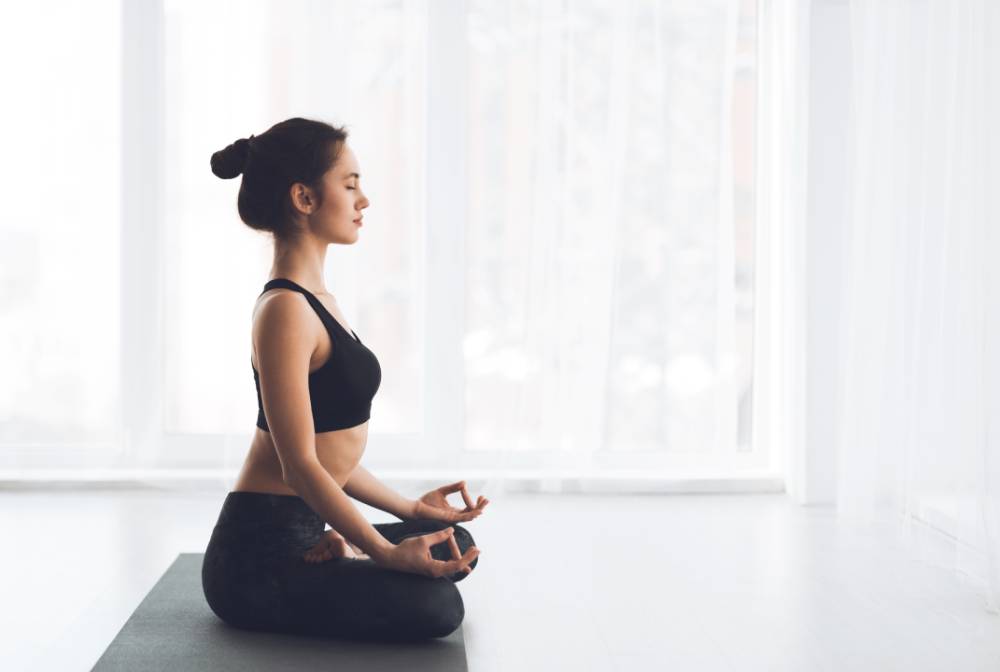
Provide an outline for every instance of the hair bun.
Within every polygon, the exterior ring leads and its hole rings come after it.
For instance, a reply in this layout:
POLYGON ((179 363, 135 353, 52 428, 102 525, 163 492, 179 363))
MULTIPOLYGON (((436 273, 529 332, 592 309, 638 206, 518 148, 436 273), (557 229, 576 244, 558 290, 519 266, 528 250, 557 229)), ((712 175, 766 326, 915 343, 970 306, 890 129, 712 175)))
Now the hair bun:
POLYGON ((232 179, 244 172, 250 148, 250 141, 255 137, 251 134, 250 138, 241 138, 222 150, 213 153, 211 160, 212 173, 223 179, 232 179))

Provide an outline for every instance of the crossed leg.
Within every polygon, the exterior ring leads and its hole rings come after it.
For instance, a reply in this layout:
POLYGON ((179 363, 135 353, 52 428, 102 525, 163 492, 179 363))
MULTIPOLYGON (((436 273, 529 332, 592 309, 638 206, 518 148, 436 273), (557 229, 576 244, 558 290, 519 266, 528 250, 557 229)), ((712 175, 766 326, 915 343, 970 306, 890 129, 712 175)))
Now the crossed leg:
MULTIPOLYGON (((286 566, 282 583, 284 587, 277 627, 295 632, 356 639, 382 640, 408 640, 446 636, 458 628, 464 617, 464 604, 455 583, 469 576, 464 572, 435 578, 378 567, 372 560, 340 557, 326 562, 312 563, 291 560, 286 566)), ((441 521, 410 520, 404 522, 374 524, 375 528, 393 544, 407 538, 443 529, 449 525, 441 521)), ((475 543, 472 535, 460 525, 452 524, 455 529, 454 537, 462 552, 475 543)), ((442 560, 450 559, 451 551, 447 541, 431 547, 432 557, 442 560)), ((477 565, 478 557, 470 565, 477 565)))

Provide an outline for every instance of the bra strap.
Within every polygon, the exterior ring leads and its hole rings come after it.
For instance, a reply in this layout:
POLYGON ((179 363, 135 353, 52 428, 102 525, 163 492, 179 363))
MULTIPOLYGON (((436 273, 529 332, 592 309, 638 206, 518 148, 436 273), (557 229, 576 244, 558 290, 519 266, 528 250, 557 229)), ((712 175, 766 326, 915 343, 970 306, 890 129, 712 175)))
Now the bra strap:
POLYGON ((264 289, 261 294, 273 288, 284 288, 294 290, 302 293, 310 304, 320 317, 321 320, 327 328, 328 332, 332 329, 346 334, 358 343, 362 343, 353 330, 349 333, 344 328, 329 312, 326 308, 313 293, 294 282, 285 278, 276 278, 265 283, 264 289), (327 324, 328 319, 332 324, 327 324))
POLYGON ((283 278, 275 278, 266 283, 261 295, 271 289, 278 288, 282 288, 297 291, 303 294, 308 302, 320 317, 322 321, 329 331, 330 327, 326 324, 327 314, 328 312, 315 295, 305 288, 290 280, 283 278))
POLYGON ((314 296, 308 290, 294 282, 285 278, 275 278, 265 283, 264 288, 260 295, 274 288, 284 288, 298 291, 308 296, 314 296))

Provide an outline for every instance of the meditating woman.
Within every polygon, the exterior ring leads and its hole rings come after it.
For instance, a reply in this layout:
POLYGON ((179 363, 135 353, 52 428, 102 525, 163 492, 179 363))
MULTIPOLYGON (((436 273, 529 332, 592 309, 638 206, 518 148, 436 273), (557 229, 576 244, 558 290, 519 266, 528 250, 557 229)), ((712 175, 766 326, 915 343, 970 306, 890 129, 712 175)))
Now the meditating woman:
POLYGON ((334 296, 325 290, 324 262, 328 244, 351 244, 358 241, 363 209, 370 204, 360 188, 360 169, 344 130, 316 120, 294 118, 278 123, 261 135, 239 140, 212 155, 212 171, 224 180, 243 175, 237 203, 240 217, 251 228, 273 233, 274 257, 270 276, 254 308, 251 344, 251 363, 257 388, 258 414, 253 440, 234 489, 227 494, 207 548, 202 569, 203 591, 210 607, 224 622, 246 629, 368 640, 398 641, 447 636, 464 618, 464 604, 455 583, 466 577, 477 564, 479 552, 470 533, 459 524, 479 516, 489 501, 481 496, 474 503, 463 481, 442 486, 412 501, 382 484, 359 463, 366 445, 371 403, 382 379, 378 359, 347 324, 334 296), (403 521, 371 525, 351 502, 351 497, 392 514, 403 521), (452 507, 447 500, 449 493, 461 493, 465 508, 452 507))

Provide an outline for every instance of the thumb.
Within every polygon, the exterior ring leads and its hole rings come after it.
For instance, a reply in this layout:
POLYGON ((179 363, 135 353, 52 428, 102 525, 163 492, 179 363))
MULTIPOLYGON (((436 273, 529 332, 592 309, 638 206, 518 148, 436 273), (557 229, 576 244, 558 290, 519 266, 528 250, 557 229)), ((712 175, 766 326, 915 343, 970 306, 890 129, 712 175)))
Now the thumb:
POLYGON ((454 527, 449 526, 438 531, 424 535, 424 537, 432 546, 446 540, 454 534, 454 527))

